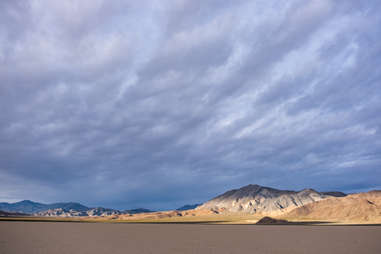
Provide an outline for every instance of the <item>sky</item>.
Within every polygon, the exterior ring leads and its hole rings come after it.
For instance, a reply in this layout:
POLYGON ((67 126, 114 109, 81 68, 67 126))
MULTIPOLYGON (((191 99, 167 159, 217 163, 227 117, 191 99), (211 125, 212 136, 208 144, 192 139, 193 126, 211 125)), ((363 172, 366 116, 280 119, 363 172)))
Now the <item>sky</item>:
POLYGON ((153 1, 51 0, 0 0, 0 201, 13 202, 26 199, 42 202, 77 201, 89 206, 101 206, 122 209, 141 207, 153 209, 172 209, 187 204, 204 202, 230 189, 252 184, 295 190, 313 188, 319 191, 335 190, 349 192, 381 189, 381 28, 381 1, 286 0, 228 1, 206 0, 153 1))

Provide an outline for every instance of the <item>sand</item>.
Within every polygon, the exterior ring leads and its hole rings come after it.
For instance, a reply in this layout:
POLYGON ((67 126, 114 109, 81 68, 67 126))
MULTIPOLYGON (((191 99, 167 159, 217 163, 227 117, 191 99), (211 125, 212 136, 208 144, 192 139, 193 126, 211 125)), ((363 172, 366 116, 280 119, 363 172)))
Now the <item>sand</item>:
POLYGON ((381 253, 381 226, 312 226, 290 225, 206 225, 184 224, 136 224, 114 223, 83 223, 61 222, 22 222, 0 221, 0 254, 7 254, 38 254, 62 254, 67 253, 86 254, 111 253, 115 254, 122 253, 156 254, 185 253, 217 253, 221 254, 244 253, 288 253, 292 254, 305 253, 315 253, 356 254, 360 253, 377 254, 381 253))

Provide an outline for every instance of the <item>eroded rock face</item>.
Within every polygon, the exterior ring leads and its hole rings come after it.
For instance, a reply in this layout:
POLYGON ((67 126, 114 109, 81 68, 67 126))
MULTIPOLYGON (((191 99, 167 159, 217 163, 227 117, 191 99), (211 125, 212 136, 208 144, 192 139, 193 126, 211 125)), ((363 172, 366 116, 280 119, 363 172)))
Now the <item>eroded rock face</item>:
POLYGON ((278 190, 273 188, 265 187, 258 185, 249 185, 238 189, 229 191, 211 200, 196 208, 197 209, 212 209, 219 210, 224 209, 228 212, 238 212, 254 214, 261 214, 274 215, 283 213, 304 205, 333 196, 323 194, 311 189, 305 189, 301 191, 278 190))

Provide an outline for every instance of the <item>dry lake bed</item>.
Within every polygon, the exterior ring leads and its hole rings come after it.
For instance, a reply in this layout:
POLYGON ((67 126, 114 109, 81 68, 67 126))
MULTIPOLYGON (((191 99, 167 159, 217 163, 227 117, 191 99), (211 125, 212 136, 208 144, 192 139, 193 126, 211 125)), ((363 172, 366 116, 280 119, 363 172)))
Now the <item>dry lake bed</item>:
POLYGON ((258 253, 262 254, 283 253, 297 254, 302 253, 320 253, 351 254, 368 253, 381 254, 381 226, 336 226, 266 225, 210 225, 188 224, 138 224, 116 223, 82 223, 60 222, 24 222, 0 221, 0 254, 7 254, 68 254, 129 253, 149 254, 212 253, 258 253))

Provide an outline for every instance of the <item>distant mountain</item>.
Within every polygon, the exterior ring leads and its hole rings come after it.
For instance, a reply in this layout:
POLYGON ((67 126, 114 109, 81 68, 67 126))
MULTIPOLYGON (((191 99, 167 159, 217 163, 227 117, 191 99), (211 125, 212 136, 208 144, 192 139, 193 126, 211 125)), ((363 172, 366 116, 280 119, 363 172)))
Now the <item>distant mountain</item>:
POLYGON ((89 210, 86 211, 88 217, 89 216, 103 216, 118 215, 122 214, 122 212, 118 210, 106 208, 100 207, 96 207, 98 208, 93 208, 89 210))
POLYGON ((20 213, 12 212, 14 213, 2 211, 0 209, 0 217, 18 217, 25 216, 29 216, 28 214, 20 213))
POLYGON ((0 210, 10 213, 21 213, 33 215, 38 216, 61 217, 86 216, 105 216, 125 214, 131 214, 148 213, 153 211, 144 208, 140 208, 122 211, 114 209, 99 207, 94 208, 90 208, 79 203, 71 202, 63 202, 50 204, 46 204, 35 202, 28 200, 18 202, 14 203, 10 203, 4 202, 0 203, 0 210))
POLYGON ((61 208, 67 210, 72 210, 81 211, 81 212, 89 210, 90 208, 83 205, 79 203, 72 202, 69 202, 65 203, 56 203, 48 205, 49 207, 49 209, 54 209, 61 208))
POLYGON ((36 213, 34 213, 35 216, 50 217, 69 217, 86 216, 95 217, 100 216, 104 216, 119 215, 123 213, 117 210, 100 207, 96 207, 98 208, 90 208, 87 210, 78 210, 72 209, 58 208, 50 209, 36 213))
POLYGON ((175 210, 180 211, 190 210, 194 209, 199 206, 203 204, 189 204, 185 205, 175 210))
POLYGON ((123 213, 130 214, 148 213, 155 212, 153 211, 148 209, 142 208, 136 208, 138 209, 124 210, 123 213))
POLYGON ((13 203, 1 202, 0 205, 0 210, 8 212, 16 212, 32 214, 33 213, 44 210, 45 209, 50 209, 44 204, 35 202, 28 200, 24 200, 19 202, 13 203))
POLYGON ((89 208, 86 210, 80 210, 63 208, 58 208, 50 209, 34 213, 35 216, 50 217, 69 217, 88 216, 92 217, 105 216, 119 215, 126 214, 130 215, 133 214, 145 213, 154 212, 150 210, 142 208, 135 209, 122 211, 106 208, 101 207, 93 208, 89 208))
POLYGON ((84 211, 77 211, 72 209, 54 208, 55 209, 50 209, 34 213, 33 215, 35 216, 48 217, 67 217, 84 216, 88 216, 86 212, 84 211))
POLYGON ((10 203, 4 202, 0 203, 0 210, 2 210, 8 212, 15 212, 31 214, 37 213, 51 209, 56 209, 60 208, 64 210, 70 210, 70 209, 78 211, 84 211, 89 210, 89 208, 81 204, 72 202, 62 203, 44 204, 28 200, 24 200, 19 202, 14 203, 10 203))
POLYGON ((281 214, 301 206, 330 197, 334 197, 334 195, 320 193, 312 189, 305 189, 301 191, 280 190, 268 187, 257 185, 248 185, 238 189, 230 190, 223 194, 216 197, 196 208, 197 209, 209 209, 219 211, 248 213, 255 214, 281 214))
POLYGON ((318 202, 311 203, 299 208, 297 208, 284 215, 285 217, 295 219, 303 218, 304 219, 318 220, 341 221, 362 222, 377 223, 381 223, 381 191, 369 191, 371 192, 353 194, 338 198, 333 198, 322 200, 318 202))

